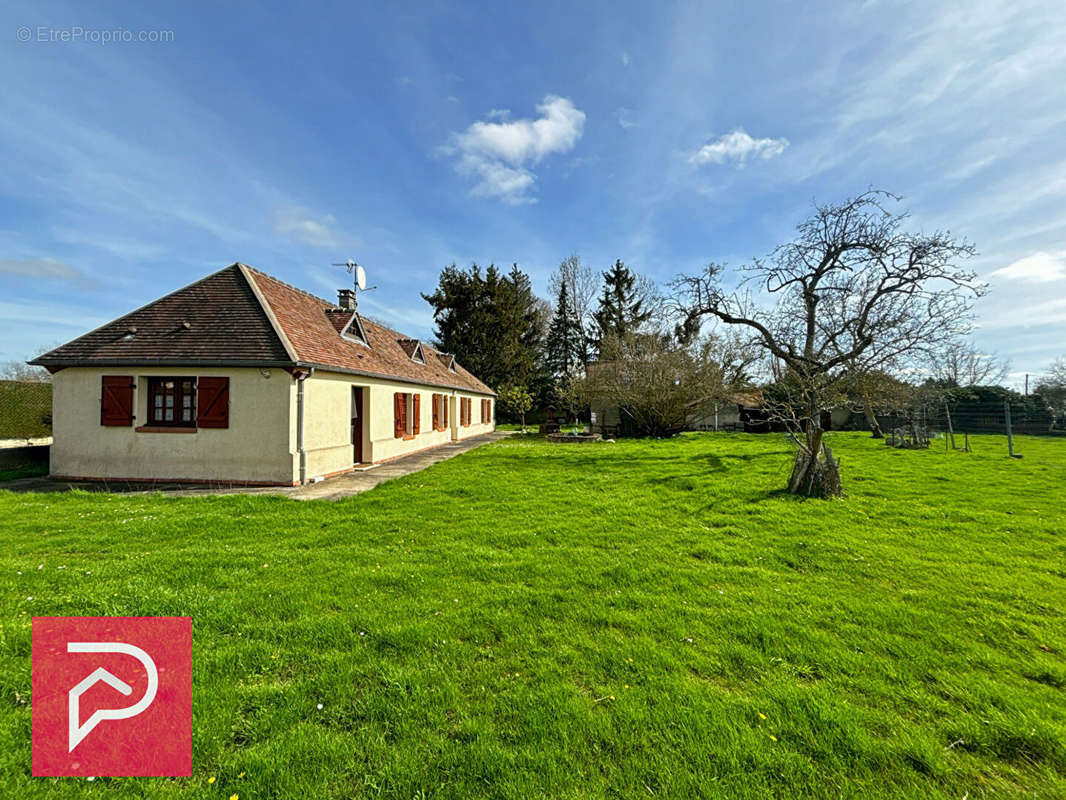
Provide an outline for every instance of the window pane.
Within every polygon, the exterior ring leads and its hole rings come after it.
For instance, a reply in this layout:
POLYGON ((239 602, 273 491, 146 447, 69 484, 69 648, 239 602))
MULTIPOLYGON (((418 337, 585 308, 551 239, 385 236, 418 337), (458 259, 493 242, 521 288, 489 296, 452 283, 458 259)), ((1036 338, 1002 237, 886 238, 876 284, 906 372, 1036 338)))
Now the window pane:
POLYGON ((174 418, 172 409, 166 409, 164 419, 167 421, 173 421, 174 418))

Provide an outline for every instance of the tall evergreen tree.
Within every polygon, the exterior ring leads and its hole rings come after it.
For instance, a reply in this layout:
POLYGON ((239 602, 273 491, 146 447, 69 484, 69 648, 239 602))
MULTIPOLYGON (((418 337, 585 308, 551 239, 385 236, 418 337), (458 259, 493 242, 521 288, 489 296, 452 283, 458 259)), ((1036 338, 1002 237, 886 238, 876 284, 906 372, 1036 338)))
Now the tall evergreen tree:
POLYGON ((533 294, 528 276, 515 265, 508 274, 502 275, 493 264, 484 271, 475 263, 467 271, 452 264, 441 272, 438 286, 434 293, 421 295, 434 309, 436 347, 454 355, 460 364, 494 388, 506 385, 522 385, 536 392, 538 379, 543 373, 543 322, 539 299, 533 294))
POLYGON ((593 315, 595 326, 594 337, 597 347, 607 336, 622 339, 632 333, 636 333, 652 316, 652 310, 645 308, 645 300, 637 288, 637 276, 620 260, 616 260, 614 267, 603 273, 604 285, 597 312, 593 315))
POLYGON ((534 295, 529 277, 513 263, 511 271, 500 279, 495 288, 494 308, 497 331, 495 339, 496 359, 501 366, 502 382, 494 385, 510 384, 531 387, 536 381, 537 376, 544 371, 544 327, 541 315, 540 301, 534 295))
POLYGON ((585 335, 572 304, 568 283, 564 280, 560 283, 556 307, 548 331, 545 344, 547 365, 553 375, 557 377, 573 377, 584 365, 584 355, 586 351, 585 335))
POLYGON ((565 282, 571 311, 583 331, 582 341, 583 347, 579 363, 586 364, 589 360, 589 341, 588 332, 593 328, 592 313, 597 299, 600 274, 583 264, 579 256, 574 254, 562 260, 549 279, 549 292, 552 297, 558 297, 561 285, 565 282))

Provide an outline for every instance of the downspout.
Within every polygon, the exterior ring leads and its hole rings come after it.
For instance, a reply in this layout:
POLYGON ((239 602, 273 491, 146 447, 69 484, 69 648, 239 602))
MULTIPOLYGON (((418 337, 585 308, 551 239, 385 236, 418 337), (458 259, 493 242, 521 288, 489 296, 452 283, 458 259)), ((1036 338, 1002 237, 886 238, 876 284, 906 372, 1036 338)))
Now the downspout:
POLYGON ((461 412, 459 399, 456 390, 452 389, 451 398, 456 400, 454 408, 455 412, 451 417, 449 423, 449 431, 450 441, 458 441, 460 424, 459 424, 461 412))
POLYGON ((299 373, 296 377, 297 381, 297 447, 299 455, 299 482, 301 486, 306 483, 307 457, 304 445, 304 381, 315 373, 315 367, 310 367, 308 371, 299 373))

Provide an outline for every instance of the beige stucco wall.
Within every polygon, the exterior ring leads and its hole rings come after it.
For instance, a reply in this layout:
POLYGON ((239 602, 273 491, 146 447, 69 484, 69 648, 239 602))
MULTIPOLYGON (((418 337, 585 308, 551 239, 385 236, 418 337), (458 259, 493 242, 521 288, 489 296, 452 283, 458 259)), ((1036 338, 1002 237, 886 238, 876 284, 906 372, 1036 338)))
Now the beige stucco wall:
MULTIPOLYGON (((147 480, 203 480, 293 483, 301 477, 297 444, 297 383, 285 370, 248 368, 66 368, 54 375, 51 473, 58 476, 147 480), (134 430, 147 422, 147 379, 152 376, 228 376, 230 380, 229 429, 199 429, 194 433, 154 433, 134 430), (101 379, 102 375, 131 375, 137 386, 134 395, 135 417, 133 427, 100 426, 101 379)), ((363 460, 377 462, 494 430, 495 423, 480 424, 481 395, 318 370, 304 382, 304 439, 308 479, 351 469, 354 461, 350 436, 351 386, 364 387, 364 415, 368 420, 364 433, 363 460), (420 393, 420 433, 409 440, 393 437, 393 393, 420 393), (443 393, 450 399, 449 428, 441 432, 432 430, 432 394, 443 393), (458 426, 458 398, 471 397, 471 426, 458 426)))
MULTIPOLYGON (((318 370, 304 382, 304 445, 307 455, 307 478, 330 475, 353 467, 353 448, 351 442, 351 387, 364 387, 363 410, 367 423, 364 428, 363 462, 379 462, 409 453, 494 430, 494 419, 487 424, 480 424, 480 400, 485 396, 434 387, 318 370), (393 397, 396 392, 420 394, 420 433, 412 438, 399 439, 394 436, 393 397), (434 393, 444 394, 450 399, 449 429, 435 432, 432 425, 432 397, 434 393), (470 397, 472 402, 472 425, 465 427, 458 426, 458 397, 470 397)), ((291 419, 296 420, 296 395, 292 398, 291 419)), ((295 479, 299 477, 297 456, 295 479)), ((495 415, 495 399, 493 399, 493 419, 495 415)), ((295 443, 295 422, 292 436, 295 443)))
POLYGON ((96 478, 219 480, 289 483, 294 479, 288 420, 293 381, 285 370, 249 368, 146 368, 139 367, 77 368, 59 370, 53 378, 53 444, 51 452, 51 471, 54 475, 96 478), (229 428, 223 429, 199 429, 194 433, 153 433, 134 430, 147 422, 147 378, 153 376, 228 376, 230 380, 229 428), (102 375, 131 375, 135 380, 133 427, 109 427, 100 425, 101 381, 102 375))

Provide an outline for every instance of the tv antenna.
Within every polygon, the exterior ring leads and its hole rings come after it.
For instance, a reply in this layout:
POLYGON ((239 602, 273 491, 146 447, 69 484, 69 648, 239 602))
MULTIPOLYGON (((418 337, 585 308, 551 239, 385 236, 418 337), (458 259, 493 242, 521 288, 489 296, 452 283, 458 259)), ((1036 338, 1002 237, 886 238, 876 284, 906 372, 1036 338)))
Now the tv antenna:
POLYGON ((377 288, 376 286, 370 287, 366 287, 366 275, 364 267, 356 263, 353 259, 349 258, 344 262, 334 262, 332 266, 342 266, 346 268, 347 272, 353 276, 353 286, 357 299, 359 291, 371 291, 377 288))

